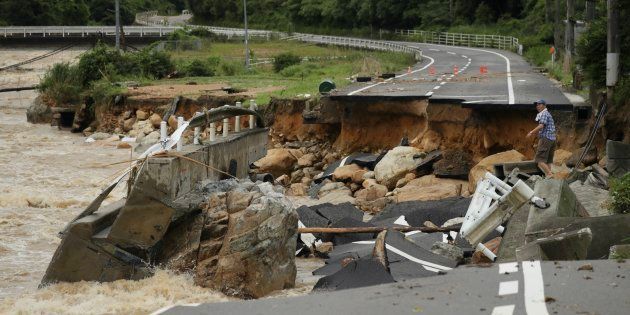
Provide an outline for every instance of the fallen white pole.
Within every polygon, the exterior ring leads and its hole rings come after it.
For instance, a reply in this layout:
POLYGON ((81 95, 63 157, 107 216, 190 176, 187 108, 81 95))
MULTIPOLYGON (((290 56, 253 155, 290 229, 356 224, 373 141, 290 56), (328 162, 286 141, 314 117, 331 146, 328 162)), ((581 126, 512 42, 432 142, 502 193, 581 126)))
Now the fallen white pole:
POLYGON ((195 127, 194 130, 194 138, 193 142, 195 145, 199 145, 200 143, 199 139, 201 130, 200 127, 195 127))
MULTIPOLYGON (((249 127, 250 129, 254 129, 255 127, 255 116, 253 115, 249 115, 249 127)), ((257 108, 255 107, 257 107, 256 103, 254 99, 251 99, 250 101, 250 105, 249 109, 252 110, 256 110, 257 108)))
POLYGON ((167 122, 163 121, 161 121, 160 124, 160 142, 163 143, 166 141, 167 135, 167 122))
POLYGON ((226 118, 223 121, 223 137, 227 137, 228 136, 229 120, 230 119, 226 118))
MULTIPOLYGON (((241 128, 240 121, 240 116, 236 116, 235 119, 235 124, 234 131, 236 132, 240 132, 240 126, 241 128)), ((242 107, 242 103, 240 102, 236 102, 236 107, 240 108, 242 107)))
MULTIPOLYGON (((180 137, 177 143, 176 150, 179 151, 177 152, 182 151, 183 143, 183 137, 180 137)), ((178 126, 179 129, 184 123, 184 118, 181 116, 179 116, 177 120, 178 126)))
POLYGON ((216 124, 213 122, 211 122, 209 128, 209 141, 212 142, 216 141, 216 124))

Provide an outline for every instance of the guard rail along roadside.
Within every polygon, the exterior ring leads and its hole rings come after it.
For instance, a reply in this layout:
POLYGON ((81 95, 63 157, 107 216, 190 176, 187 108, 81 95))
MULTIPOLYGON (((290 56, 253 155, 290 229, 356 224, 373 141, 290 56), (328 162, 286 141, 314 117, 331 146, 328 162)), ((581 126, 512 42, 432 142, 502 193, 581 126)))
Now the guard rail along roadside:
POLYGON ((494 48, 513 51, 522 55, 523 47, 519 42, 518 38, 510 36, 477 34, 454 33, 414 30, 395 30, 394 34, 420 42, 444 45, 473 47, 494 48))
MULTIPOLYGON (((0 37, 9 38, 24 38, 35 37, 39 38, 54 37, 80 37, 103 36, 115 36, 115 26, 11 26, 7 27, 0 27, 0 37)), ((126 37, 164 37, 183 27, 177 26, 123 26, 124 32, 126 37)), ((211 32, 221 35, 225 35, 229 38, 239 36, 244 36, 244 29, 204 26, 191 26, 192 27, 201 27, 206 29, 211 32)), ((250 30, 248 35, 251 37, 263 37, 269 39, 276 32, 259 30, 250 30)))
POLYGON ((295 33, 293 37, 287 39, 299 40, 305 42, 323 44, 357 48, 387 51, 400 52, 413 54, 416 60, 422 60, 422 51, 421 49, 398 43, 379 40, 374 40, 348 37, 328 36, 307 34, 295 33))

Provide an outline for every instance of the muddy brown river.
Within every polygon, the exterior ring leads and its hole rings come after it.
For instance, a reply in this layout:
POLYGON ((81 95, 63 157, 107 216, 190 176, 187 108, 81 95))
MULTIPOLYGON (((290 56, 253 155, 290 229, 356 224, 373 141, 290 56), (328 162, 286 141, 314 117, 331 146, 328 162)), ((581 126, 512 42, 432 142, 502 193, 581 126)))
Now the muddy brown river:
MULTIPOLYGON (((232 299, 216 291, 195 286, 189 274, 175 274, 166 270, 157 270, 153 277, 137 281, 122 280, 109 283, 86 282, 56 284, 38 290, 38 285, 53 254, 60 241, 57 234, 69 220, 78 214, 125 165, 106 166, 129 159, 129 150, 116 149, 115 144, 103 142, 85 143, 85 137, 42 124, 34 125, 26 122, 26 110, 37 94, 33 90, 11 93, 0 93, 0 211, 0 314, 147 314, 168 305, 177 304, 227 301, 232 299)), ((86 47, 79 47, 28 65, 16 70, 0 72, 0 88, 37 84, 40 76, 55 62, 73 61, 86 47)), ((298 276, 296 288, 277 292, 271 296, 289 296, 307 294, 317 280, 310 272, 323 264, 318 259, 298 259, 298 276)), ((37 56, 57 47, 34 47, 0 48, 0 67, 37 56)), ((107 202, 112 202, 123 196, 123 188, 111 194, 107 202)))

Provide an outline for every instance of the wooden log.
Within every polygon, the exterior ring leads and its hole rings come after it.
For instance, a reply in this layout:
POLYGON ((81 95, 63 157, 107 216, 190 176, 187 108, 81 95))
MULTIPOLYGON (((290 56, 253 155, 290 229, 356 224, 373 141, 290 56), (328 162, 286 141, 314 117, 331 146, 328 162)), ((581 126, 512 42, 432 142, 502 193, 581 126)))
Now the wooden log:
POLYGON ((406 227, 402 226, 394 227, 358 227, 340 228, 318 227, 310 227, 298 228, 298 233, 327 233, 334 234, 357 233, 375 233, 390 229, 402 232, 419 231, 426 233, 446 232, 455 231, 460 231, 461 225, 452 226, 443 228, 421 227, 406 227))

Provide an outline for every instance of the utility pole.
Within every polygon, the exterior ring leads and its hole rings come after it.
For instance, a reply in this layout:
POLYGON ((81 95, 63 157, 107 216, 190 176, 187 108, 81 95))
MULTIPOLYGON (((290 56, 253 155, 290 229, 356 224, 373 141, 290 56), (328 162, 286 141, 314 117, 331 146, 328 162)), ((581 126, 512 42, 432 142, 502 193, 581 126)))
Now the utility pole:
POLYGON ((555 49, 562 48, 563 45, 561 44, 562 36, 562 31, 561 33, 562 28, 561 17, 561 1, 564 1, 562 0, 553 0, 554 2, 554 46, 557 48, 555 49))
POLYGON ((585 18, 586 22, 592 22, 595 18, 595 1, 593 0, 586 0, 585 14, 585 18))
POLYGON ((115 32, 116 42, 116 50, 119 51, 120 49, 120 11, 119 0, 115 0, 115 18, 116 28, 115 32))
POLYGON ((245 40, 244 38, 245 50, 245 66, 248 71, 250 68, 250 54, 248 46, 248 31, 247 10, 247 0, 243 0, 244 12, 244 34, 245 40))
POLYGON ((608 19, 607 41, 606 79, 607 93, 607 103, 612 106, 612 100, 615 86, 617 85, 620 51, 620 41, 618 31, 618 0, 607 0, 607 15, 608 19))
POLYGON ((567 6, 566 10, 567 14, 567 21, 565 31, 565 46, 564 71, 567 74, 570 70, 571 64, 574 51, 574 41, 575 19, 575 0, 567 0, 567 6))

